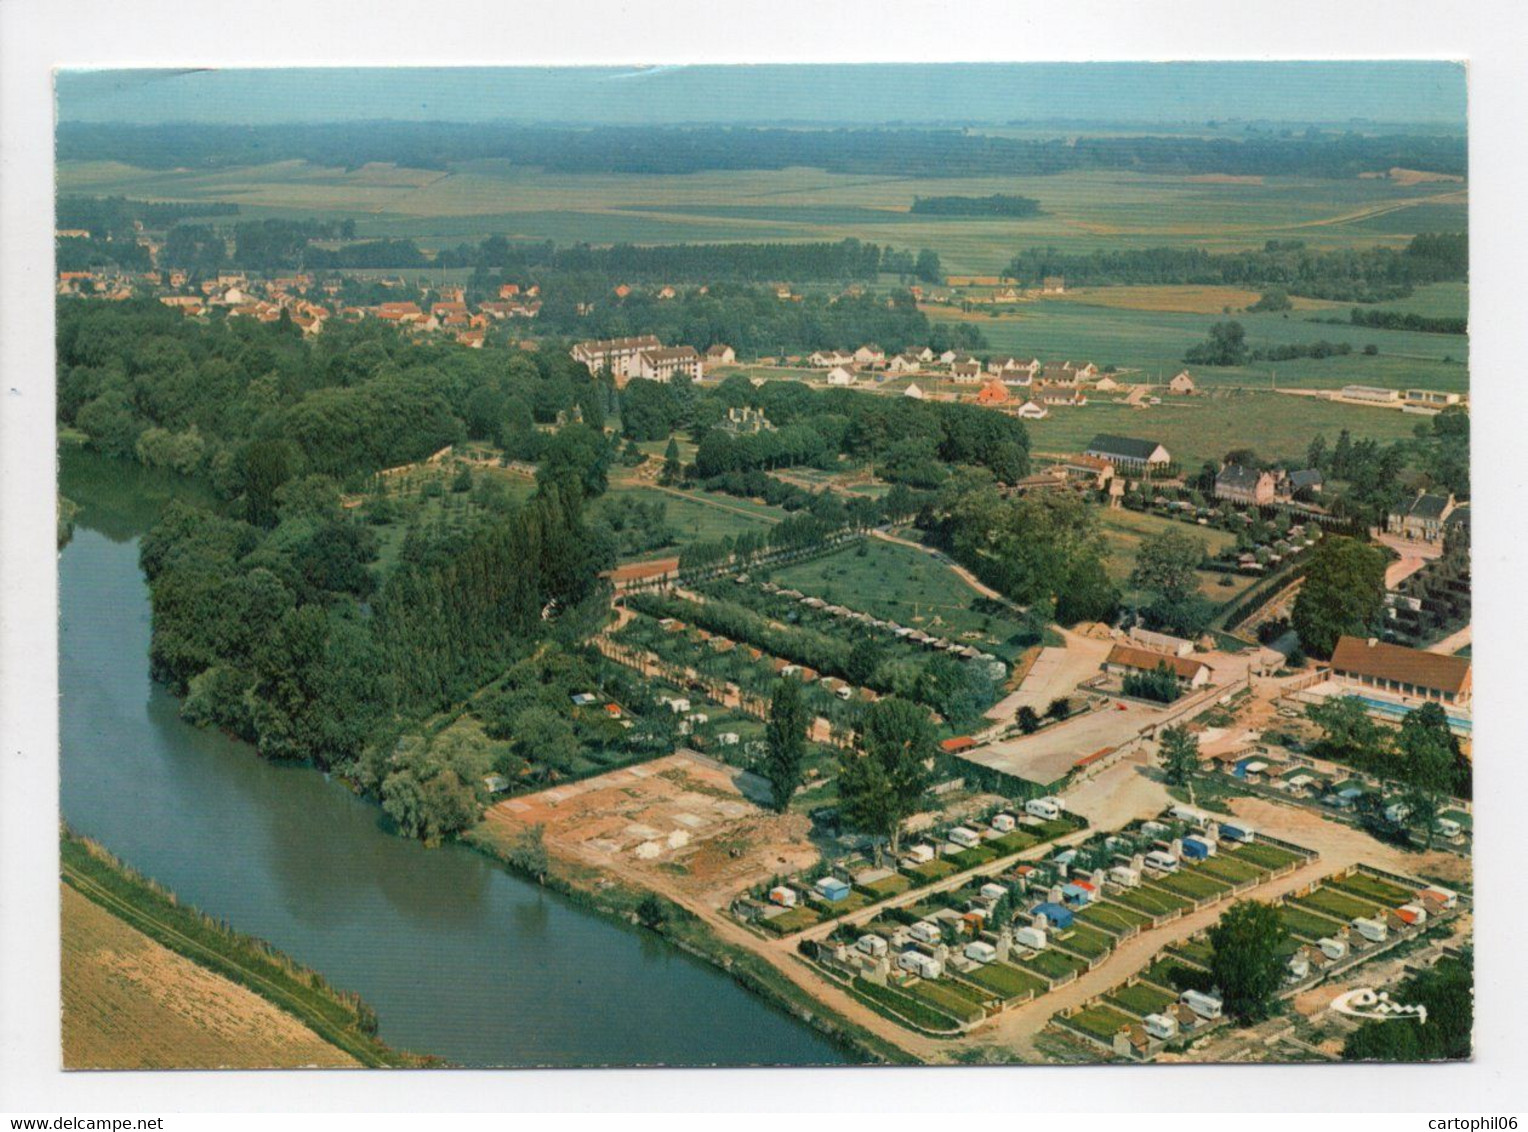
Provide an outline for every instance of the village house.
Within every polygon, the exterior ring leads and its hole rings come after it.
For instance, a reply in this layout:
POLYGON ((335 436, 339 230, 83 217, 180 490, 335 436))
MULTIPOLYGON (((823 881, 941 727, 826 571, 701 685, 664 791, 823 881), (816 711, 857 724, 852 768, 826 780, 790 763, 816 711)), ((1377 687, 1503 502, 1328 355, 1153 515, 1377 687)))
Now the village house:
POLYGON ((638 358, 643 351, 663 348, 657 336, 647 335, 635 337, 580 342, 572 348, 571 356, 586 366, 592 375, 603 371, 618 379, 634 377, 639 369, 638 358))
POLYGON ((1196 389, 1195 383, 1187 370, 1182 370, 1171 379, 1168 386, 1169 391, 1174 394, 1185 395, 1192 395, 1196 389))
POLYGON ((1272 473, 1238 464, 1229 464, 1224 466, 1217 475, 1214 486, 1214 497, 1230 502, 1246 505, 1262 505, 1272 503, 1275 497, 1276 480, 1272 473))
POLYGON ((707 349, 705 356, 705 364, 710 366, 721 365, 730 365, 736 363, 736 354, 733 348, 727 345, 718 343, 711 346, 707 349))
POLYGON ((520 288, 517 284, 511 283, 505 283, 500 286, 498 294, 501 300, 513 299, 520 294, 520 288))
POLYGON ((904 391, 903 396, 917 400, 924 400, 926 395, 921 388, 914 383, 910 383, 904 391))
POLYGON ((1049 410, 1043 406, 1032 400, 1027 400, 1014 412, 1019 418, 1029 420, 1037 420, 1044 419, 1049 416, 1049 410))
POLYGON ((885 365, 886 356, 883 350, 875 345, 862 345, 853 353, 853 361, 858 365, 864 367, 873 367, 885 365))
POLYGON ((1121 388, 1121 384, 1109 373, 1103 373, 1093 385, 1094 390, 1104 392, 1115 391, 1121 388))
POLYGON ((1407 699, 1463 706, 1469 703, 1472 690, 1472 664, 1469 658, 1429 652, 1370 639, 1341 636, 1331 658, 1332 678, 1339 683, 1384 692, 1407 699))
POLYGON ((840 364, 833 367, 827 374, 827 383, 832 386, 849 386, 855 384, 857 380, 857 375, 850 367, 840 364))
POLYGON ((1109 461, 1119 471, 1140 473, 1150 471, 1165 470, 1172 462, 1171 455, 1163 445, 1155 441, 1109 434, 1097 434, 1085 450, 1087 455, 1100 457, 1109 461))
POLYGON ((1212 672, 1207 664, 1189 657, 1182 657, 1126 644, 1115 644, 1106 658, 1103 666, 1106 672, 1118 675, 1138 675, 1154 673, 1164 666, 1176 675, 1181 683, 1189 688, 1200 688, 1209 684, 1212 672))
POLYGON ((854 364, 854 354, 836 350, 828 351, 819 350, 812 353, 808 358, 808 364, 815 368, 831 368, 837 366, 846 366, 854 364))
POLYGON ((1033 395, 1034 399, 1043 405, 1050 406, 1068 405, 1073 406, 1081 406, 1087 404, 1085 392, 1081 387, 1073 384, 1054 384, 1037 388, 1033 395))
POLYGON ((1381 404, 1394 404, 1399 402, 1401 398, 1400 392, 1393 389, 1374 387, 1352 384, 1343 387, 1340 392, 1341 399, 1381 404))
POLYGON ((960 361, 951 365, 951 380, 956 383, 963 384, 974 384, 980 381, 982 374, 980 364, 974 361, 960 361))
POLYGON ((888 373, 892 375, 915 374, 921 370, 922 362, 915 354, 901 354, 891 358, 887 365, 888 373))
POLYGON ((1443 539, 1450 518, 1459 506, 1451 493, 1445 496, 1420 491, 1409 504, 1389 515, 1387 521, 1387 532, 1401 537, 1418 541, 1439 542, 1443 539))
POLYGON ((1042 285, 1041 289, 1043 294, 1061 294, 1065 293, 1065 281, 1063 276, 1047 276, 1042 281, 1042 285))

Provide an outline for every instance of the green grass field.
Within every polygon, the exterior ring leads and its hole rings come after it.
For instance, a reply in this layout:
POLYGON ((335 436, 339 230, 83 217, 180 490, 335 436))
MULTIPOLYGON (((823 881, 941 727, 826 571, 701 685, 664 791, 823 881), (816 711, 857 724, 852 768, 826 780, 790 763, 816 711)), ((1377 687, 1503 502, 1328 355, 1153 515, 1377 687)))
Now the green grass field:
POLYGON ((1106 401, 1053 411, 1045 420, 1026 422, 1035 452, 1065 453, 1082 451, 1098 432, 1155 439, 1164 444, 1183 467, 1194 470, 1236 448, 1253 448, 1262 458, 1303 460, 1311 440, 1320 433, 1326 437, 1329 448, 1342 428, 1348 428, 1354 437, 1390 441, 1410 437, 1420 418, 1393 410, 1337 403, 1289 394, 1226 391, 1218 395, 1164 400, 1163 405, 1144 410, 1106 401))
MULTIPOLYGON (((1213 323, 1233 318, 1243 325, 1249 349, 1325 341, 1350 344, 1354 352, 1346 356, 1256 363, 1226 368, 1189 367, 1201 390, 1219 387, 1272 388, 1337 388, 1350 382, 1399 388, 1422 387, 1466 391, 1468 348, 1466 337, 1347 325, 1349 305, 1316 310, 1250 314, 1238 311, 1206 313, 1133 309, 1053 297, 998 314, 930 307, 927 314, 936 321, 968 324, 980 329, 994 351, 1051 359, 1067 358, 1139 372, 1124 375, 1126 379, 1162 385, 1182 368, 1187 348, 1205 339, 1213 323), (1312 318, 1340 318, 1342 325, 1313 322, 1312 318), (1371 343, 1379 354, 1367 357, 1360 352, 1371 343)), ((1376 304, 1377 309, 1406 309, 1402 302, 1376 304)))
POLYGON ((970 606, 979 596, 951 570, 930 555, 899 545, 869 538, 863 545, 863 556, 857 547, 773 572, 772 579, 782 587, 795 589, 907 626, 974 643, 998 656, 1012 659, 1024 646, 1013 639, 1020 631, 1016 619, 975 612, 970 606), (981 634, 979 639, 964 637, 967 632, 981 634))
POLYGON ((952 1017, 966 1022, 978 1020, 984 1012, 981 1006, 967 995, 975 992, 961 993, 966 989, 953 982, 920 980, 909 985, 905 990, 908 995, 952 1017))
POLYGON ((1201 871, 1221 880, 1236 885, 1265 876, 1264 871, 1245 861, 1239 861, 1217 854, 1218 855, 1200 863, 1198 867, 1201 871))
POLYGON ((857 977, 853 983, 854 990, 861 996, 906 1021, 929 1030, 938 1031, 951 1031, 957 1028, 957 1023, 948 1014, 897 990, 857 977))

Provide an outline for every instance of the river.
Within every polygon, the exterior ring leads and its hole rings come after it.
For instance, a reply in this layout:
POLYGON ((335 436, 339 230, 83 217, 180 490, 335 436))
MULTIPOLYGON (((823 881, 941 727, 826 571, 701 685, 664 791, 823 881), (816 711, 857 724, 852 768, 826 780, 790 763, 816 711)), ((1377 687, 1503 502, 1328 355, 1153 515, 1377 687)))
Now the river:
POLYGON ((651 933, 613 922, 509 874, 478 853, 455 845, 432 850, 384 831, 379 809, 311 768, 271 765, 244 744, 180 721, 177 701, 149 677, 150 603, 138 562, 138 538, 153 512, 153 501, 133 490, 132 471, 113 472, 108 487, 94 483, 103 467, 76 455, 65 459, 63 491, 82 504, 73 539, 60 555, 61 810, 68 824, 210 915, 268 941, 341 988, 359 993, 379 1013, 381 1038, 396 1047, 466 1066, 844 1064, 850 1056, 812 1029, 651 933))

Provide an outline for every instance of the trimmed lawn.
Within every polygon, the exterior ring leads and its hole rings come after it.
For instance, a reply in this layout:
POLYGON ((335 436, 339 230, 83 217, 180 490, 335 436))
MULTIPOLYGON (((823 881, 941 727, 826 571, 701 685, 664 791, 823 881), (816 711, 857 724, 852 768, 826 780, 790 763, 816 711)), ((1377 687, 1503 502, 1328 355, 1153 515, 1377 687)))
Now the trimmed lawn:
POLYGON ((1040 843, 1040 839, 1020 830, 1015 830, 987 843, 989 847, 997 849, 1001 855, 1009 855, 1022 851, 1040 843))
POLYGON ((964 849, 946 856, 944 860, 953 864, 959 872, 988 862, 997 858, 1000 854, 984 845, 968 849, 964 849))
POLYGON ((863 907, 872 901, 863 893, 854 891, 853 888, 843 900, 831 901, 815 896, 810 898, 814 906, 821 910, 823 918, 829 918, 836 917, 863 907))
POLYGON ((905 892, 912 886, 908 878, 899 874, 895 874, 862 886, 857 886, 874 900, 881 900, 905 892))
POLYGON ((1408 902, 1414 898, 1416 892, 1365 874, 1356 873, 1342 879, 1329 878, 1325 883, 1328 887, 1389 907, 1397 906, 1408 902))
POLYGON ((937 859, 915 866, 907 872, 926 883, 930 883, 953 874, 959 870, 945 860, 937 859))
POLYGON ((1198 868, 1205 873, 1235 885, 1251 880, 1261 879, 1267 875, 1265 871, 1248 862, 1240 861, 1219 854, 1201 863, 1198 868))
POLYGON ((822 917, 812 908, 802 904, 782 914, 761 922, 761 926, 766 930, 781 935, 789 934, 821 922, 822 917))
POLYGON ((1075 924, 1071 929, 1052 938, 1057 945, 1092 959, 1108 954, 1114 948, 1114 939, 1109 934, 1094 928, 1075 924))
POLYGON ((922 980, 909 985, 906 989, 908 994, 941 1012, 964 1021, 974 1021, 982 1017, 985 1013, 981 1006, 956 989, 954 984, 934 981, 922 980))
POLYGON ((1151 879, 1142 883, 1157 886, 1174 894, 1196 900, 1211 899, 1225 894, 1228 890, 1228 885, 1212 877, 1191 871, 1180 872, 1151 879))
POLYGON ((932 1031, 950 1031, 957 1028, 957 1023, 951 1016, 897 990, 857 977, 852 984, 855 991, 886 1008, 907 1021, 932 1031))
POLYGON ((1208 969, 1213 958, 1214 950, 1208 942, 1200 940, 1185 940, 1171 946, 1167 951, 1197 965, 1208 969))
POLYGON ((1293 862, 1298 862, 1306 859, 1297 854, 1262 842, 1256 842, 1249 844, 1241 845, 1230 852, 1232 857, 1248 861, 1257 866, 1274 872, 1293 862))
POLYGON ((1295 936, 1312 941, 1332 936, 1343 924, 1287 903, 1278 906, 1280 917, 1286 928, 1295 936))
POLYGON ((1189 907, 1189 902, 1160 889, 1142 887, 1125 890, 1110 896, 1108 900, 1153 917, 1169 914, 1189 907))
POLYGON ((1043 994, 1048 988, 1046 983, 1032 974, 1006 962, 994 962, 975 969, 964 978, 1007 999, 1020 997, 1028 993, 1043 994))
POLYGON ((1164 988, 1180 990, 1201 985, 1208 976, 1206 972, 1172 955, 1164 955, 1153 962, 1141 975, 1143 979, 1164 988))
POLYGON ((1115 1035, 1123 1028, 1136 1024, 1137 1019, 1105 1004, 1094 1004, 1083 1009, 1076 1014, 1063 1020, 1069 1025, 1106 1043, 1112 1042, 1115 1035))
POLYGON ((1377 906, 1333 889, 1322 887, 1303 897, 1292 898, 1292 902, 1312 909, 1320 913, 1333 916, 1345 921, 1360 917, 1371 917, 1381 910, 1377 906))
POLYGON ((1106 1000, 1124 1011, 1143 1017, 1148 1014, 1157 1013, 1176 1002, 1176 994, 1140 982, 1129 986, 1119 987, 1107 994, 1106 1000))
POLYGON ((1150 918, 1136 911, 1121 906, 1102 903, 1091 903, 1077 913, 1076 918, 1098 928, 1118 934, 1122 934, 1133 928, 1147 927, 1151 922, 1150 918))
POLYGON ((1019 960, 1021 965, 1042 975, 1051 980, 1062 978, 1085 969, 1086 965, 1083 961, 1051 950, 1038 952, 1034 957, 1019 960))

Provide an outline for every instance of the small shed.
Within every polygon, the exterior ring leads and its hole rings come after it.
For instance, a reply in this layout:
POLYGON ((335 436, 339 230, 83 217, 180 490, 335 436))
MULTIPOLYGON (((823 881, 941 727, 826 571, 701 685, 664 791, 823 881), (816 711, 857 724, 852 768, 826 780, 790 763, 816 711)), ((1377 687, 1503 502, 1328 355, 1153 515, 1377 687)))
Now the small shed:
POLYGON ((851 890, 850 885, 841 879, 829 876, 821 878, 815 883, 814 887, 818 894, 828 901, 836 902, 847 898, 851 890))
POLYGON ((1031 917, 1044 917, 1046 926, 1064 930, 1072 926, 1074 918, 1074 912, 1062 904, 1048 901, 1038 905, 1031 910, 1031 917))

